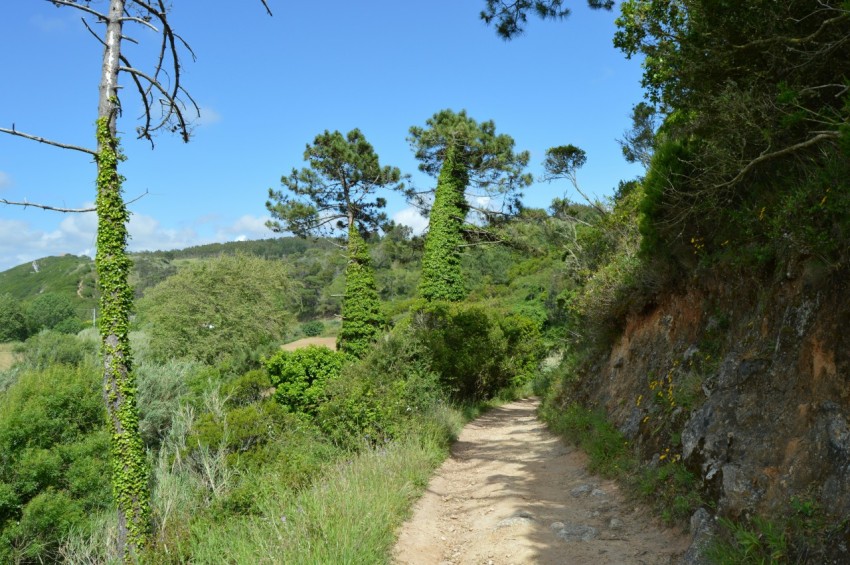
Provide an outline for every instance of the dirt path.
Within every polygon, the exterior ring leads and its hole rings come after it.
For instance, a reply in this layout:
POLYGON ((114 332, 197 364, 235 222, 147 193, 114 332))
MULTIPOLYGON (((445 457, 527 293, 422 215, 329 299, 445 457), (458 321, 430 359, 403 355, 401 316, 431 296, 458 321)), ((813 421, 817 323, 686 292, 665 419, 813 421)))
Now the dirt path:
POLYGON ((403 525, 394 554, 396 563, 409 565, 490 564, 656 565, 674 563, 687 547, 690 537, 662 527, 643 510, 637 509, 626 501, 615 483, 589 474, 585 469, 586 455, 552 435, 535 416, 536 400, 522 400, 494 409, 465 427, 452 450, 452 455, 435 474, 423 496, 416 504, 412 518, 403 525))

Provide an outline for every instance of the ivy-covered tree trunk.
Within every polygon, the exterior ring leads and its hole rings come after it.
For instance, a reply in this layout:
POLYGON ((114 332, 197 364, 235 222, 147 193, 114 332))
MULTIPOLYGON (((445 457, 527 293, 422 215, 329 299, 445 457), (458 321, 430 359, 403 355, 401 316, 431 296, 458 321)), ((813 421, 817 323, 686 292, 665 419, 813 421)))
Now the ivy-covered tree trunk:
POLYGON ((468 181, 467 169, 454 146, 449 146, 439 174, 433 206, 430 213, 429 230, 426 237, 422 265, 422 277, 419 289, 420 296, 429 301, 439 300, 460 301, 464 299, 467 293, 461 271, 461 246, 463 242, 461 230, 466 214, 466 205, 464 194, 468 181))
POLYGON ((122 196, 122 178, 118 171, 118 164, 122 158, 116 134, 116 118, 120 109, 118 103, 118 78, 124 9, 124 0, 110 0, 99 99, 97 127, 97 194, 96 205, 98 220, 96 256, 95 260, 101 297, 100 301, 101 313, 99 328, 102 342, 104 396, 111 439, 111 457, 113 493, 118 509, 118 546, 124 561, 136 561, 147 541, 149 530, 149 499, 148 474, 143 443, 139 431, 135 381, 128 335, 129 319, 133 296, 128 280, 131 263, 126 251, 128 212, 122 196))
POLYGON ((385 322, 381 309, 368 247, 358 231, 354 221, 350 221, 348 232, 348 262, 345 275, 346 279, 342 313, 342 324, 337 342, 339 350, 361 357, 366 354, 371 346, 377 339, 385 322))

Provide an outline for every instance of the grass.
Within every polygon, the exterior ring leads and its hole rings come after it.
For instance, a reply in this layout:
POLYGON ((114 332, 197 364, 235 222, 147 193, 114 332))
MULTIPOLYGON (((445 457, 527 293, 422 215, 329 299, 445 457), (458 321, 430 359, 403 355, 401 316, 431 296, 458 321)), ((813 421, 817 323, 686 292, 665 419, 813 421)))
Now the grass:
POLYGON ((317 481, 302 489, 293 489, 272 471, 261 471, 252 481, 256 488, 252 494, 254 511, 220 518, 210 514, 172 528, 185 528, 183 546, 169 556, 161 552, 153 558, 158 563, 182 562, 189 556, 192 563, 285 563, 289 564, 350 563, 376 564, 389 562, 397 528, 407 516, 413 503, 425 488, 432 472, 446 457, 450 440, 464 423, 460 411, 439 406, 410 436, 379 449, 368 450, 341 460, 329 467, 317 481))
POLYGON ((697 489, 696 477, 685 468, 681 461, 662 460, 652 465, 642 464, 638 455, 622 435, 606 418, 603 413, 587 409, 575 403, 569 405, 563 409, 554 408, 545 402, 540 415, 553 431, 583 449, 589 457, 588 470, 604 477, 618 480, 627 487, 627 492, 651 505, 667 524, 682 524, 704 503, 697 489))
MULTIPOLYGON (((166 445, 154 467, 155 545, 141 562, 161 565, 185 563, 202 564, 237 563, 277 564, 314 564, 318 563, 371 564, 389 563, 399 525, 408 517, 414 501, 421 495, 434 469, 447 457, 449 445, 465 422, 465 413, 476 415, 480 410, 462 410, 440 404, 418 419, 407 436, 380 447, 353 454, 339 451, 323 464, 312 467, 310 480, 300 486, 293 485, 287 470, 290 458, 309 457, 314 445, 293 444, 281 454, 284 459, 249 470, 225 469, 227 462, 212 456, 207 467, 219 478, 220 493, 209 487, 204 476, 178 469, 175 446, 166 445), (228 479, 219 471, 237 471, 228 479)), ((70 563, 114 563, 108 554, 114 550, 114 514, 97 519, 92 531, 68 538, 61 550, 70 563)), ((192 416, 178 416, 175 427, 190 429, 192 416)), ((171 437, 185 437, 185 431, 177 431, 171 437)))

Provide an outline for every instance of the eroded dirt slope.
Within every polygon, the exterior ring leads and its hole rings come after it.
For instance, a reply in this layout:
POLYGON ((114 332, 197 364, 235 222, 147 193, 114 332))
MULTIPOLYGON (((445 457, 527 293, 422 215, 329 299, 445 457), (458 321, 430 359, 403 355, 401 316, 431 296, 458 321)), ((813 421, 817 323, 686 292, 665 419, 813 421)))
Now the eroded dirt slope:
POLYGON ((646 565, 674 563, 688 546, 689 536, 662 527, 645 512, 626 502, 615 483, 591 475, 585 470, 586 456, 576 448, 568 446, 548 431, 535 415, 536 401, 527 398, 493 410, 465 427, 452 450, 452 455, 437 472, 415 508, 413 517, 403 525, 394 554, 396 563, 413 565, 454 564, 589 564, 646 565))

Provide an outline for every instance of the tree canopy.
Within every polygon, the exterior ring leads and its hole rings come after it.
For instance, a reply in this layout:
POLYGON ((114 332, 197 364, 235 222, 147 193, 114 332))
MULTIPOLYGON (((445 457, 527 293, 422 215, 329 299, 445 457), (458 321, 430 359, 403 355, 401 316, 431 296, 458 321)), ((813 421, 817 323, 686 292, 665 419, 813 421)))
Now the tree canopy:
POLYGON ((309 166, 299 170, 293 169, 290 175, 282 177, 281 182, 286 191, 269 189, 267 208, 274 219, 266 223, 274 232, 289 231, 302 237, 309 235, 327 235, 334 232, 346 234, 349 225, 353 224, 363 233, 375 232, 388 218, 382 210, 386 205, 386 198, 376 195, 379 190, 406 192, 403 176, 398 168, 380 165, 378 155, 358 128, 344 135, 338 131, 327 131, 316 136, 312 144, 307 144, 303 157, 309 166))
MULTIPOLYGON (((481 197, 490 199, 499 198, 502 212, 517 210, 523 189, 532 184, 532 176, 524 171, 530 159, 529 151, 514 152, 515 141, 508 134, 497 134, 495 123, 491 120, 478 123, 463 110, 456 112, 445 108, 426 120, 425 127, 416 126, 410 127, 408 139, 415 156, 420 162, 419 169, 432 177, 439 177, 450 150, 454 152, 453 159, 462 170, 458 188, 464 190, 469 198, 481 197)), ((460 202, 464 212, 468 210, 468 203, 460 202)))
MULTIPOLYGON (((564 0, 515 0, 509 3, 502 0, 486 0, 485 8, 480 14, 481 19, 488 24, 495 24, 496 32, 506 41, 524 33, 528 18, 528 14, 531 13, 544 20, 554 19, 559 20, 566 18, 571 12, 569 8, 564 5, 564 0)), ((601 9, 610 10, 614 4, 614 0, 587 0, 588 6, 593 9, 601 9)))
POLYGON ((377 154, 360 130, 354 129, 344 136, 338 131, 321 133, 305 148, 304 159, 310 165, 280 179, 290 194, 270 189, 266 205, 274 220, 267 222, 267 226, 277 232, 289 230, 299 236, 347 233, 346 287, 342 307, 342 326, 338 339, 339 349, 356 355, 362 355, 377 337, 384 323, 369 253, 363 236, 375 232, 388 221, 383 210, 387 200, 376 193, 381 190, 409 193, 398 167, 381 166, 377 154))
POLYGON ((157 358, 186 357, 213 364, 229 355, 242 355, 256 350, 262 346, 281 339, 291 315, 285 307, 292 287, 285 265, 281 262, 240 255, 225 256, 191 264, 148 291, 139 304, 141 317, 150 328, 151 348, 157 358))
POLYGON ((466 293, 460 267, 460 255, 463 242, 462 230, 472 199, 483 198, 486 205, 474 208, 486 216, 516 212, 520 207, 521 190, 532 183, 531 175, 523 172, 530 158, 528 151, 514 153, 514 139, 505 134, 496 134, 494 121, 476 122, 462 110, 458 113, 447 109, 437 113, 426 121, 426 127, 412 126, 408 139, 420 164, 418 168, 427 174, 438 177, 425 245, 419 293, 427 300, 462 300, 466 293), (500 199, 501 209, 494 209, 490 199, 494 196, 500 199))

